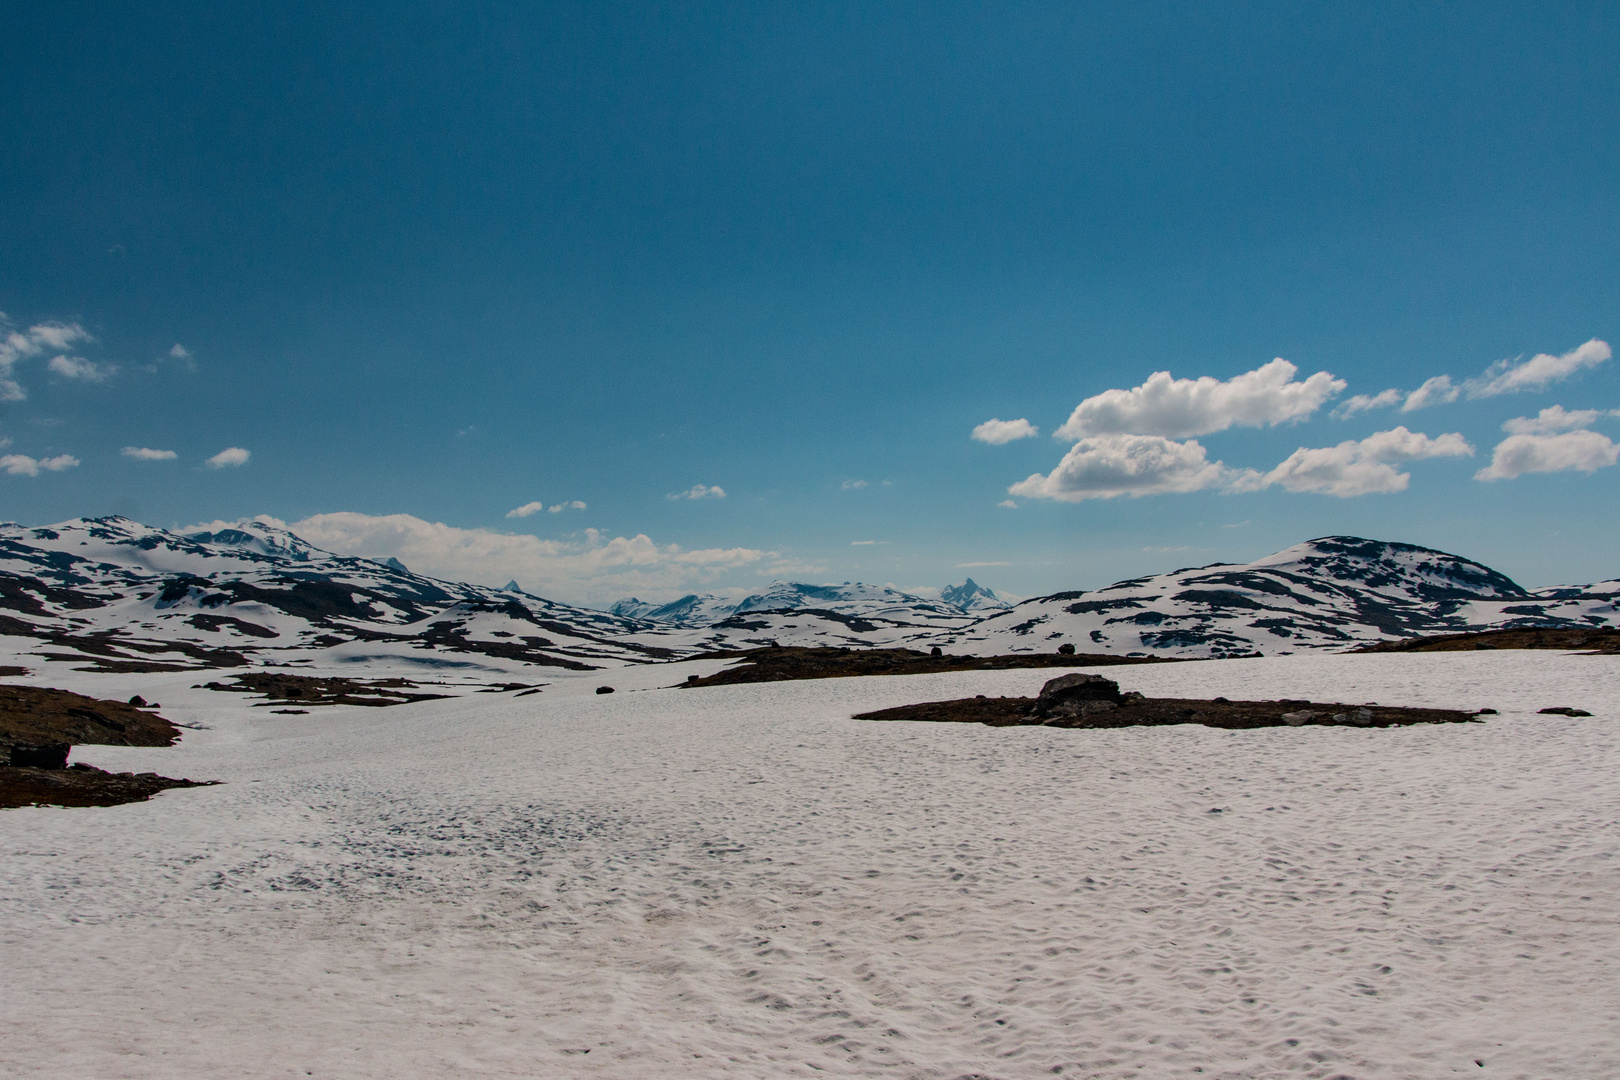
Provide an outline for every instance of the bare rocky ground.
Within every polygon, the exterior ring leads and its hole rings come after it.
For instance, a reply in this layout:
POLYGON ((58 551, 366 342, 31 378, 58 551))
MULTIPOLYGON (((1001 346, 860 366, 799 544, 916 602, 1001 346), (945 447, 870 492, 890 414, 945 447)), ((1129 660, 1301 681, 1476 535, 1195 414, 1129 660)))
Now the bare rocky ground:
POLYGON ((687 687, 878 675, 907 675, 980 670, 1093 667, 1172 662, 1166 658, 1068 652, 1006 654, 990 657, 931 653, 908 649, 861 649, 787 646, 709 653, 692 659, 736 659, 739 663, 707 677, 687 679, 687 687))
POLYGON ((1462 634, 1426 636, 1412 639, 1376 643, 1358 648, 1355 652, 1425 652, 1480 651, 1496 649, 1529 649, 1588 652, 1598 654, 1620 654, 1620 630, 1612 627, 1590 627, 1586 628, 1515 628, 1462 634))
POLYGON ((71 745, 85 744, 158 747, 172 746, 180 731, 138 697, 126 702, 97 699, 58 689, 3 684, 0 693, 0 809, 37 805, 74 806, 108 806, 144 800, 167 788, 199 786, 202 782, 164 777, 153 773, 112 773, 82 764, 66 767, 71 745))
POLYGON ((1340 726, 1383 728, 1429 723, 1467 723, 1477 715, 1457 710, 1387 706, 1369 702, 1361 705, 1293 699, 1262 701, 1232 701, 1222 696, 1211 699, 1149 698, 1139 693, 1121 693, 1117 684, 1100 676, 1076 673, 1048 681, 1038 697, 979 697, 922 703, 857 714, 854 719, 886 721, 914 721, 988 724, 992 726, 1038 726, 1094 729, 1189 724, 1228 729, 1246 729, 1289 726, 1340 726))

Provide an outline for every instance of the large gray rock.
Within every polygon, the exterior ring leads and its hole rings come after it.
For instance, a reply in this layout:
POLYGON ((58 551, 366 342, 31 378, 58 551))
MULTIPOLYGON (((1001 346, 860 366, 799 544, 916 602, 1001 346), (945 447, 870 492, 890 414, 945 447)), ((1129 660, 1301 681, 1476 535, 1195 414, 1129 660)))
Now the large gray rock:
POLYGON ((1072 673, 1048 681, 1040 692, 1032 716, 1044 720, 1076 718, 1091 712, 1117 707, 1124 699, 1116 682, 1096 675, 1081 673, 1072 673))

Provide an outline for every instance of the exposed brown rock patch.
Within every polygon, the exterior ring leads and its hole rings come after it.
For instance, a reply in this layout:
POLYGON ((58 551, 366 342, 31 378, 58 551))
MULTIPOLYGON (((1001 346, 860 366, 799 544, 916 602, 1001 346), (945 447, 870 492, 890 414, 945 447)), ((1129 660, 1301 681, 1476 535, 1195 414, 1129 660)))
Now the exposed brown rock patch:
POLYGON ((953 672, 958 671, 1090 667, 1169 662, 1169 658, 1084 654, 1026 653, 986 657, 951 655, 935 656, 911 649, 847 649, 832 647, 766 647, 757 649, 709 653, 695 659, 737 659, 740 663, 707 677, 687 680, 687 687, 827 678, 953 672))
POLYGON ((1620 629, 1610 627, 1578 628, 1517 628, 1461 634, 1430 636, 1371 644, 1350 651, 1359 652, 1425 652, 1480 651, 1502 649, 1531 649, 1585 652, 1595 654, 1620 654, 1620 629))
POLYGON ((262 695, 267 699, 263 704, 295 704, 307 706, 332 705, 356 705, 382 707, 451 696, 437 693, 419 693, 417 684, 402 678, 359 680, 342 677, 324 678, 272 672, 252 672, 235 676, 232 683, 210 682, 204 687, 211 690, 262 695))
POLYGON ((61 769, 0 767, 0 808, 15 808, 28 806, 101 807, 148 800, 152 795, 169 788, 207 786, 216 783, 167 778, 151 773, 111 773, 82 764, 61 769))

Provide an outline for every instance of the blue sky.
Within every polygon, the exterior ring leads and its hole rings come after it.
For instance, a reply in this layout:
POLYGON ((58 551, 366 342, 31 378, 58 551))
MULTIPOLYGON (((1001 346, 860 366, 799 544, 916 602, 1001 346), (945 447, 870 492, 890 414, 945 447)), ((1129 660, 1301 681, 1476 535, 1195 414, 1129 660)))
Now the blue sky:
POLYGON ((1531 585, 1594 580, 1620 574, 1620 420, 1614 342, 1620 265, 1619 17, 1612 5, 799 5, 10 5, 0 16, 0 292, 9 343, 0 355, 0 517, 31 523, 117 512, 163 527, 267 514, 332 547, 583 602, 757 585, 775 577, 936 587, 968 576, 1025 597, 1178 566, 1250 559, 1317 535, 1343 532, 1426 544, 1480 559, 1531 585), (992 445, 970 435, 987 420, 1024 420, 1040 434, 992 445), (1346 402, 1390 391, 1383 404, 1346 414, 1346 402))

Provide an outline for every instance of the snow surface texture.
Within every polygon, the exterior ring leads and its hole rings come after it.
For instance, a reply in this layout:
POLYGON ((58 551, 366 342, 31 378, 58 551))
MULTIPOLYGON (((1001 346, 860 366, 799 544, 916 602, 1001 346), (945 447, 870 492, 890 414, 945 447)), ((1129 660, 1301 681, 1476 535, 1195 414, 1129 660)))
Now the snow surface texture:
POLYGON ((76 761, 227 781, 116 808, 0 812, 0 933, 6 965, 0 1023, 0 1074, 71 1077, 999 1077, 1595 1077, 1620 1075, 1620 825, 1620 656, 1489 653, 1294 656, 1108 670, 1125 688, 1161 695, 1334 700, 1503 710, 1483 723, 1370 730, 1315 727, 1223 731, 1194 726, 1089 731, 850 721, 852 712, 965 694, 1032 694, 1047 673, 1018 670, 661 690, 718 661, 618 669, 613 696, 595 696, 602 673, 561 673, 542 691, 283 717, 191 686, 186 674, 91 675, 56 664, 33 680, 108 697, 141 693, 189 728, 175 749, 77 747, 76 761), (1588 708, 1591 719, 1535 715, 1549 704, 1588 708))

